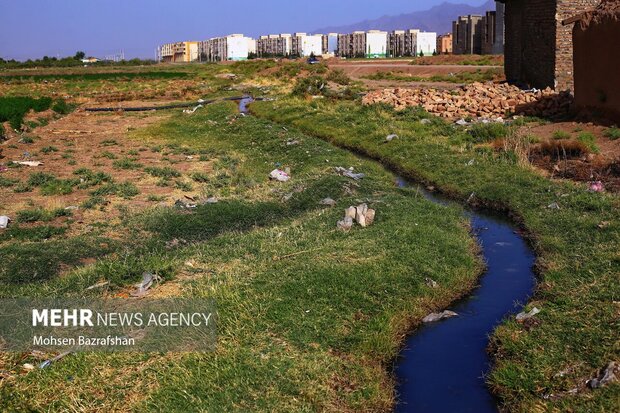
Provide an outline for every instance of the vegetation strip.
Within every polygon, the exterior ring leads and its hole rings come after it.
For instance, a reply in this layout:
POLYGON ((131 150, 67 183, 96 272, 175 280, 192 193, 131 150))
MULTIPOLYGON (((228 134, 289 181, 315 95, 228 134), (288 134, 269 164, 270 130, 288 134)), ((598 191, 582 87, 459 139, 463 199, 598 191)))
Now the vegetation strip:
POLYGON ((256 115, 299 128, 304 132, 377 159, 402 174, 426 183, 456 198, 508 212, 529 231, 532 243, 539 255, 538 266, 541 280, 532 304, 542 309, 535 327, 526 327, 513 321, 506 321, 493 335, 493 345, 496 364, 488 381, 509 411, 531 411, 542 405, 547 409, 569 410, 581 412, 613 410, 617 404, 618 385, 590 391, 583 384, 611 361, 619 358, 615 297, 620 294, 619 271, 619 202, 616 196, 590 192, 582 185, 559 181, 550 181, 523 164, 514 150, 518 145, 506 145, 507 150, 495 153, 475 147, 464 132, 415 108, 399 112, 384 106, 361 107, 354 102, 307 101, 286 99, 277 102, 254 104, 253 111, 256 115), (385 136, 395 133, 400 137, 386 144, 385 136), (419 122, 428 117, 430 122, 419 122))
POLYGON ((43 81, 64 80, 68 81, 75 80, 118 80, 153 79, 171 79, 188 77, 189 73, 183 72, 150 71, 152 72, 133 72, 85 73, 63 74, 34 74, 23 75, 19 74, 13 75, 0 75, 0 81, 9 81, 14 80, 33 81, 38 82, 43 81))
MULTIPOLYGON (((147 271, 159 274, 166 282, 152 289, 155 296, 168 294, 214 298, 218 307, 218 350, 209 354, 75 354, 43 370, 36 370, 0 383, 0 410, 71 410, 78 400, 96 409, 147 411, 328 411, 391 410, 394 387, 387 367, 398 352, 404 336, 421 318, 467 292, 474 284, 482 266, 476 256, 477 248, 460 208, 435 206, 412 190, 396 188, 392 175, 374 162, 362 160, 327 143, 268 121, 239 115, 233 102, 220 102, 189 115, 176 113, 165 123, 133 132, 136 146, 171 145, 178 151, 206 153, 214 159, 213 168, 195 176, 200 193, 218 197, 218 203, 202 204, 193 209, 161 207, 126 216, 108 229, 122 229, 123 240, 111 245, 112 253, 89 266, 29 283, 26 273, 21 280, 11 280, 7 273, 0 281, 0 296, 32 296, 102 294, 86 288, 106 281, 105 294, 121 295, 147 271), (345 233, 335 227, 345 208, 364 201, 377 210, 376 222, 368 228, 356 227, 345 233), (289 182, 268 181, 267 175, 278 165, 292 168, 289 182), (358 182, 335 173, 334 166, 353 167, 367 176, 358 182), (335 208, 319 204, 327 196, 337 201, 335 208), (428 287, 424 278, 433 278, 439 287, 428 287)), ((47 243, 12 240, 1 246, 36 261, 51 262, 56 249, 47 251, 47 243)), ((20 363, 34 363, 31 355, 0 355, 2 370, 20 372, 20 363)), ((161 167, 145 170, 149 177, 176 177, 174 170, 161 167)), ((49 212, 31 215, 37 219, 47 219, 49 212)), ((79 170, 79 176, 92 176, 86 170, 79 170)))

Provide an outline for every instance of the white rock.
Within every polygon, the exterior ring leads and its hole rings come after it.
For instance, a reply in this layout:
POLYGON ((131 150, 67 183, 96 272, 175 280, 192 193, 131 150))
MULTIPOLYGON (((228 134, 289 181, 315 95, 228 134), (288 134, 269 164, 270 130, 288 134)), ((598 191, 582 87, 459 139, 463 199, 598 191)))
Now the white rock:
POLYGON ((352 218, 347 216, 343 220, 339 221, 338 220, 337 227, 340 229, 344 231, 347 231, 351 229, 353 225, 353 220, 352 218))
POLYGON ((322 200, 320 202, 321 205, 332 206, 336 205, 336 201, 328 197, 329 198, 325 198, 322 200))
POLYGON ((357 211, 355 207, 352 206, 346 209, 345 210, 345 217, 351 218, 351 220, 354 220, 356 217, 356 213, 357 211))

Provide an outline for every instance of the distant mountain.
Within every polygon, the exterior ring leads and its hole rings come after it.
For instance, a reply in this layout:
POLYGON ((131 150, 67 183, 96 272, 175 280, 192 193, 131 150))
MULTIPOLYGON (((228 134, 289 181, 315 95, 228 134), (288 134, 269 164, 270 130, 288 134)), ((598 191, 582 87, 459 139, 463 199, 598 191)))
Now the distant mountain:
POLYGON ((373 29, 384 30, 411 29, 419 29, 423 31, 437 32, 439 34, 451 32, 452 28, 452 21, 461 15, 476 14, 484 15, 485 11, 495 10, 495 1, 491 0, 478 7, 465 4, 457 4, 446 2, 427 10, 398 15, 399 16, 385 16, 372 20, 368 20, 348 25, 327 27, 312 31, 315 33, 328 33, 332 32, 341 33, 349 33, 353 31, 360 30, 364 31, 373 29))

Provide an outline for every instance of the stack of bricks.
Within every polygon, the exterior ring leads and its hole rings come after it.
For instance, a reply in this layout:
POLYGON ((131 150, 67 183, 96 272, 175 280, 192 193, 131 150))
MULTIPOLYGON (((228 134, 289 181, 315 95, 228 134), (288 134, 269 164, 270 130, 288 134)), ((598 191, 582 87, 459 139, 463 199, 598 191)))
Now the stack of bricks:
POLYGON ((474 83, 460 88, 455 91, 451 91, 432 89, 387 89, 371 92, 364 96, 362 102, 366 105, 381 103, 393 106, 399 111, 411 106, 420 106, 430 113, 440 117, 451 119, 464 118, 495 118, 504 117, 511 114, 547 117, 556 117, 565 116, 571 110, 572 98, 568 93, 557 94, 551 89, 532 91, 524 91, 514 86, 506 84, 495 84, 490 82, 485 84, 481 83, 474 83))

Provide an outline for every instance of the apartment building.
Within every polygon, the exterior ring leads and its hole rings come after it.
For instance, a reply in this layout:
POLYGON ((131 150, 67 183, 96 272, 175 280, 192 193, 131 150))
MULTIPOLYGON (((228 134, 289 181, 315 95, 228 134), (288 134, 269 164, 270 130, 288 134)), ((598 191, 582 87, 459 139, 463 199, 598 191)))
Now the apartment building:
POLYGON ((438 54, 452 54, 453 50, 453 36, 451 32, 446 34, 440 35, 437 38, 437 49, 436 49, 438 54))
POLYGON ((415 53, 415 46, 418 30, 410 29, 412 30, 395 30, 389 33, 389 55, 393 57, 413 56, 415 53))
POLYGON ((434 32, 417 32, 415 36, 414 53, 415 56, 429 56, 435 54, 437 50, 437 34, 434 32))
POLYGON ((210 61, 214 62, 221 61, 234 61, 247 60, 253 40, 241 34, 232 34, 224 37, 214 38, 201 42, 199 46, 200 60, 203 61, 210 61))
POLYGON ((163 62, 168 62, 172 63, 183 62, 187 63, 198 60, 199 56, 199 42, 195 41, 183 41, 185 42, 180 42, 164 44, 159 47, 159 60, 163 62))
POLYGON ((325 55, 336 56, 338 49, 338 33, 330 33, 326 35, 322 35, 322 54, 325 55))
POLYGON ((482 54, 503 54, 504 48, 504 34, 505 30, 504 17, 504 11, 505 7, 503 3, 498 3, 495 11, 488 11, 483 18, 482 25, 481 42, 482 54))
POLYGON ((309 35, 306 33, 296 33, 292 36, 291 43, 291 56, 307 57, 312 55, 319 56, 323 54, 323 35, 318 34, 316 35, 309 35))
POLYGON ((275 34, 271 35, 261 36, 257 39, 256 44, 257 55, 260 57, 282 57, 291 55, 292 51, 292 34, 275 34))
POLYGON ((371 30, 366 33, 366 58, 384 58, 388 56, 389 49, 388 40, 388 33, 384 31, 375 30, 371 30))
POLYGON ((482 34, 483 16, 479 15, 469 15, 465 16, 461 16, 455 21, 453 21, 453 54, 482 54, 482 34))
POLYGON ((362 31, 356 31, 349 34, 338 34, 338 55, 342 57, 352 58, 357 57, 357 58, 366 57, 366 32, 362 31))

